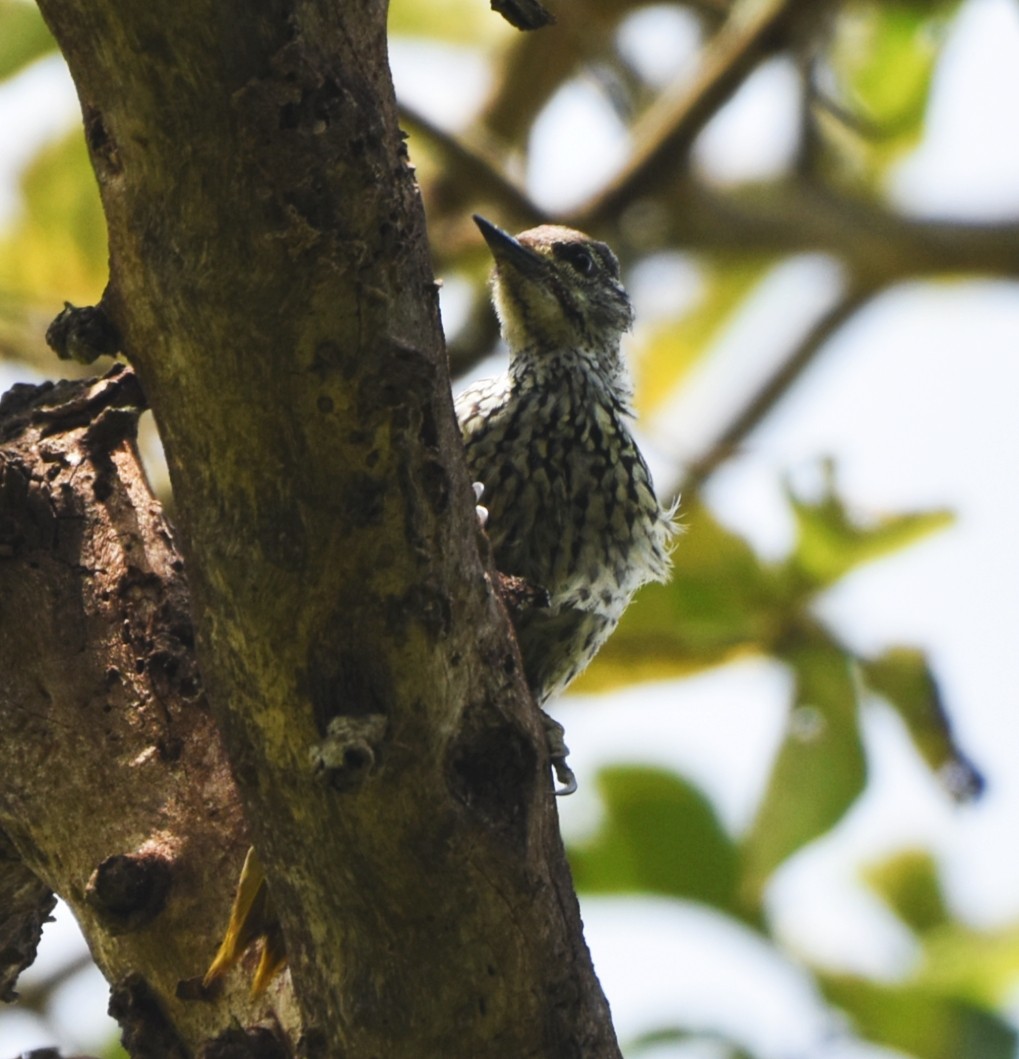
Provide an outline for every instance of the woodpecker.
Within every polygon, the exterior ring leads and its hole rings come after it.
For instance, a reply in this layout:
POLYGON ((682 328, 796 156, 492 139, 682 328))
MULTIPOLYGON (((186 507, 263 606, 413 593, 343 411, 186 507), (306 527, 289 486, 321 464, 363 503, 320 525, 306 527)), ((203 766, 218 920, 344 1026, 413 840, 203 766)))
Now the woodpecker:
MULTIPOLYGON (((620 280, 618 261, 607 245, 567 227, 543 225, 513 237, 479 215, 474 218, 495 260, 492 295, 511 360, 505 375, 469 386, 455 401, 469 467, 487 512, 485 523, 498 571, 524 580, 542 603, 514 610, 513 618, 528 686, 540 707, 563 691, 588 664, 616 626, 636 590, 646 582, 667 580, 675 513, 658 502, 648 468, 630 432, 632 387, 620 347, 621 335, 632 326, 633 308, 620 280)), ((203 981, 207 987, 223 975, 253 941, 264 941, 252 991, 260 993, 286 962, 285 948, 257 854, 252 848, 245 862, 224 939, 203 981)), ((564 794, 576 789, 560 725, 547 718, 550 754, 564 794)))
MULTIPOLYGON (((494 258, 492 297, 511 360, 504 376, 475 383, 459 394, 455 406, 472 478, 480 485, 495 565, 501 573, 518 577, 547 594, 548 606, 526 607, 513 616, 527 683, 539 706, 560 694, 589 663, 616 626, 636 590, 644 583, 668 579, 670 548, 675 531, 674 508, 663 507, 657 499, 648 467, 632 435, 632 385, 619 343, 635 318, 631 302, 620 280, 619 263, 608 245, 561 225, 543 225, 512 236, 477 214, 474 219, 494 258)), ((552 757, 564 765, 565 751, 552 738, 552 757)))

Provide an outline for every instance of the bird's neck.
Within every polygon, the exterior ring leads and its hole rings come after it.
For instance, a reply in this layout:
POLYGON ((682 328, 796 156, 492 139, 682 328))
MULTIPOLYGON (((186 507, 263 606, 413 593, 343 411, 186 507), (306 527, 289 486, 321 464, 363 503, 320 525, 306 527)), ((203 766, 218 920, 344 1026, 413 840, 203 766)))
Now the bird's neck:
POLYGON ((529 346, 511 352, 510 375, 516 389, 551 389, 564 388, 581 392, 588 399, 599 400, 630 415, 633 392, 632 383, 617 341, 614 346, 602 346, 597 349, 574 347, 550 349, 529 346))

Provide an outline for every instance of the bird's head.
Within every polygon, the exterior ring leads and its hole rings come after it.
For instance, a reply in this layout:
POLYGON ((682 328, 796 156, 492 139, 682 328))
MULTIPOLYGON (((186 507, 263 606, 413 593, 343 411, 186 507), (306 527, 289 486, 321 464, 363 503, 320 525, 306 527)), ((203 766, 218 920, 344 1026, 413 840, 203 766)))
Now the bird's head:
POLYGON ((565 350, 573 350, 615 363, 618 355, 620 335, 633 324, 633 308, 620 280, 618 260, 608 246, 578 231, 549 224, 527 230, 514 237, 476 214, 474 218, 494 258, 493 297, 504 337, 513 355, 522 354, 534 357, 565 350))

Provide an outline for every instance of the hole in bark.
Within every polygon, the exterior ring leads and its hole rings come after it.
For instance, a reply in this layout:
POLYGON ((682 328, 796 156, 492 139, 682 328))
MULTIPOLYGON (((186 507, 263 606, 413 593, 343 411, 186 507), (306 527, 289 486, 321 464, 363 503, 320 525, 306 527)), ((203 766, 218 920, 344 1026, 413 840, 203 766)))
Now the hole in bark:
POLYGON ((480 710, 476 709, 466 714, 464 727, 449 751, 449 783, 452 794, 488 826, 502 833, 504 837, 518 847, 526 841, 527 816, 538 766, 538 754, 526 733, 507 722, 481 723, 480 710))

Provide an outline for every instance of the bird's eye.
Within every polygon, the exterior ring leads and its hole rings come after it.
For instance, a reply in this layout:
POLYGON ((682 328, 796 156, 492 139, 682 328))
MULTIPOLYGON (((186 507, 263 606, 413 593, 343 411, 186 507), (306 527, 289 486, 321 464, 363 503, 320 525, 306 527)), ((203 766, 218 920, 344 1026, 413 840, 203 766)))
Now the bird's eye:
POLYGON ((564 244, 559 249, 559 256, 570 264, 572 268, 581 275, 588 277, 592 276, 597 269, 592 255, 585 247, 575 244, 564 244))

